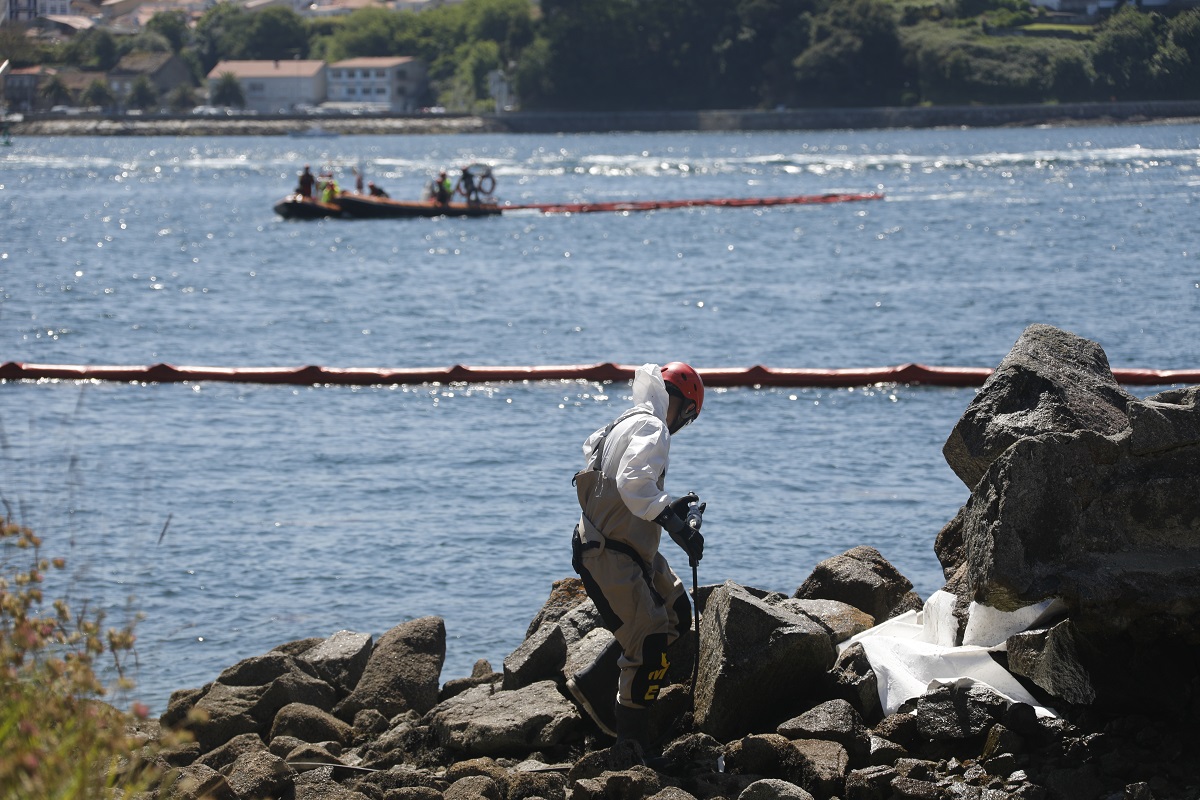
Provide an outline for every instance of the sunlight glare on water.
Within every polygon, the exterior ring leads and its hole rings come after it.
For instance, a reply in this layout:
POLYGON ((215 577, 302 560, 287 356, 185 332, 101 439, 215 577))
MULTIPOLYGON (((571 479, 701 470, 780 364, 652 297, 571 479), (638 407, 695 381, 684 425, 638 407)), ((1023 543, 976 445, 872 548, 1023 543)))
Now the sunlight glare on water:
MULTIPOLYGON (((113 137, 18 140, 0 156, 0 197, 7 222, 0 240, 0 330, 4 361, 56 364, 378 368, 688 361, 699 367, 996 366, 1028 323, 1051 323, 1101 343, 1114 367, 1196 369, 1200 266, 1193 235, 1200 196, 1200 125, 1153 125, 1105 128, 547 136, 344 136, 333 139, 113 137), (847 204, 558 215, 518 212, 481 220, 283 222, 271 210, 305 162, 348 178, 354 165, 398 198, 415 198, 435 171, 481 160, 495 167, 501 199, 516 203, 737 197, 881 191, 885 200, 847 204)), ((581 464, 580 443, 629 404, 629 386, 569 382, 373 387, 8 381, 0 386, 0 500, 71 564, 66 589, 119 617, 140 611, 136 695, 159 712, 172 690, 200 686, 234 663, 290 640, 354 629, 378 636, 405 619, 442 615, 450 638, 443 680, 466 676, 480 657, 500 669, 557 579, 570 575, 567 538, 578 512, 569 478, 581 464)), ((818 561, 864 543, 876 547, 927 596, 942 585, 932 541, 969 495, 940 450, 975 391, 882 385, 863 389, 711 389, 702 418, 674 440, 668 490, 698 492, 708 503, 701 583, 736 582, 790 594, 818 561)))

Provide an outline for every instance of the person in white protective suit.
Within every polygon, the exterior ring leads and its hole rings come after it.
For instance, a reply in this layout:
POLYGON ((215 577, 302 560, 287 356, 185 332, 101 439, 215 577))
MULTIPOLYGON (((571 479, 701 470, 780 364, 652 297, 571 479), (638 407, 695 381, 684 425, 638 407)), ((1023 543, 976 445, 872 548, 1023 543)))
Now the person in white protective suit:
POLYGON ((695 370, 680 361, 664 365, 646 364, 636 370, 633 382, 633 405, 608 426, 592 433, 582 446, 586 465, 574 478, 582 513, 572 538, 572 564, 615 640, 587 667, 570 677, 566 685, 574 698, 602 731, 621 742, 632 741, 644 752, 648 708, 656 699, 668 671, 667 647, 691 627, 691 608, 684 586, 658 549, 664 528, 695 564, 703 555, 703 539, 699 532, 699 498, 691 493, 676 498, 664 490, 671 436, 697 417, 703 404, 704 385, 695 370), (690 506, 694 523, 687 525, 690 506))

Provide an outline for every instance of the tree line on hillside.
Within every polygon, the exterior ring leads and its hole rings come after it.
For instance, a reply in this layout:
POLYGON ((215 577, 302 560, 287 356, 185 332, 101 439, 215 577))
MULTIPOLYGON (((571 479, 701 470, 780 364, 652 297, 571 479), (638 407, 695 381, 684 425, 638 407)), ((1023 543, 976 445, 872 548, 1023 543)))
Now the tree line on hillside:
POLYGON ((136 36, 116 36, 102 28, 85 31, 55 46, 40 45, 11 26, 0 27, 0 57, 21 66, 46 62, 107 71, 128 51, 171 51, 187 61, 199 85, 221 59, 341 59, 371 56, 417 56, 429 64, 430 94, 425 103, 463 112, 491 111, 487 76, 498 69, 508 78, 523 110, 632 110, 1072 102, 1115 99, 1195 99, 1200 96, 1200 8, 1175 13, 1145 12, 1128 3, 1095 25, 1058 25, 1020 0, 562 0, 469 0, 416 12, 367 7, 345 16, 308 19, 278 5, 254 13, 233 2, 217 2, 191 26, 183 11, 159 11, 136 36))

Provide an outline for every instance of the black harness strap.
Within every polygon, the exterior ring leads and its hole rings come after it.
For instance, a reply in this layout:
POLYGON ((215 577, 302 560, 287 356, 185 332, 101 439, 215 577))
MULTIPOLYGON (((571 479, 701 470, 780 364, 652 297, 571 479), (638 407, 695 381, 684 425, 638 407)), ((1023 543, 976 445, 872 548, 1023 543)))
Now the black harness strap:
MULTIPOLYGON (((573 551, 572 566, 577 574, 582 574, 582 551, 603 548, 623 554, 632 559, 639 568, 654 600, 657 605, 665 605, 665 600, 654 588, 652 570, 632 546, 606 537, 604 542, 582 542, 577 532, 572 532, 572 547, 573 551)), ((608 437, 614 427, 627 418, 641 414, 653 414, 648 409, 641 407, 634 407, 623 413, 606 427, 603 434, 594 447, 585 470, 593 470, 603 475, 603 456, 608 437)), ((576 473, 572 479, 572 485, 576 484, 580 473, 576 473)))
MULTIPOLYGON (((603 548, 628 556, 639 568, 656 605, 665 605, 665 600, 655 588, 653 582, 653 574, 649 566, 641 557, 634 548, 627 544, 606 538, 603 548)), ((573 534, 572 539, 574 553, 573 566, 577 574, 582 574, 583 567, 581 555, 583 551, 602 548, 601 542, 581 542, 578 536, 573 534)))

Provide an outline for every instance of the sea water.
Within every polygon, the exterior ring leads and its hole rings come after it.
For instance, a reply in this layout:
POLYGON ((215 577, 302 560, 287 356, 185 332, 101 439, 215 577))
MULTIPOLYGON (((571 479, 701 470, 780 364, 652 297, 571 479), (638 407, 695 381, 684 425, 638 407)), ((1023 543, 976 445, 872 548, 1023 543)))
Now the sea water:
MULTIPOLYGON (((994 368, 1029 323, 1051 323, 1102 344, 1113 367, 1198 368, 1200 125, 1158 124, 1083 128, 662 134, 18 139, 0 155, 0 362, 117 365, 408 367, 688 361, 697 367, 873 367, 907 363, 994 368), (400 199, 416 198, 437 170, 480 161, 493 165, 501 200, 519 204, 877 192, 885 199, 847 204, 562 215, 516 212, 493 218, 288 222, 271 212, 305 163, 350 182, 353 167, 400 199)), ((478 658, 500 669, 557 579, 570 576, 568 537, 578 512, 569 478, 582 462, 581 441, 629 405, 629 385, 564 382, 362 387, 25 381, 0 384, 0 497, 10 518, 31 526, 69 567, 47 587, 117 623, 137 619, 136 698, 161 712, 172 689, 198 687, 235 662, 291 640, 349 629, 378 635, 407 619, 438 614, 449 631, 443 680, 466 676, 478 658)), ((969 495, 940 452, 975 390, 883 385, 856 389, 710 388, 702 417, 673 440, 669 491, 697 491, 707 502, 701 584, 729 581, 790 594, 819 561, 862 543, 878 548, 926 597, 944 581, 932 541, 969 495)))

